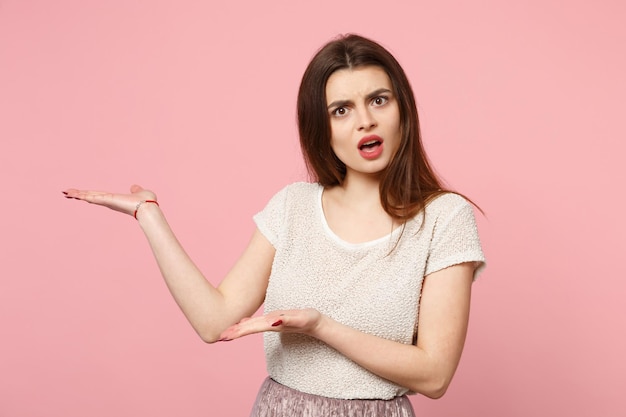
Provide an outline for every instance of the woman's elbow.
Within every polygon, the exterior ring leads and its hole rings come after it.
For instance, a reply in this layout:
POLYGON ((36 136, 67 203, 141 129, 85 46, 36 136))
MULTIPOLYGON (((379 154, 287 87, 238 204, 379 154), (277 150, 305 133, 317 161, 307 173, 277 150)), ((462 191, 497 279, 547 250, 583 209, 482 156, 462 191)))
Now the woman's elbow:
POLYGON ((215 343, 220 340, 219 339, 211 335, 211 336, 200 335, 201 340, 206 343, 208 344, 212 344, 215 343))
POLYGON ((448 387, 446 384, 445 386, 441 386, 435 387, 430 388, 426 391, 423 394, 429 398, 434 399, 438 399, 442 397, 446 392, 448 387))
POLYGON ((196 331, 198 335, 201 339, 204 342, 208 344, 212 344, 221 340, 220 334, 214 331, 206 330, 196 330, 196 331))
POLYGON ((222 334, 231 326, 237 322, 233 320, 223 320, 221 321, 204 323, 200 325, 193 326, 194 329, 203 342, 208 344, 212 344, 216 342, 222 341, 222 334))
POLYGON ((445 377, 439 378, 433 378, 426 382, 422 381, 419 385, 413 388, 412 391, 417 392, 429 398, 434 399, 438 399, 442 397, 446 393, 451 381, 451 378, 445 377))

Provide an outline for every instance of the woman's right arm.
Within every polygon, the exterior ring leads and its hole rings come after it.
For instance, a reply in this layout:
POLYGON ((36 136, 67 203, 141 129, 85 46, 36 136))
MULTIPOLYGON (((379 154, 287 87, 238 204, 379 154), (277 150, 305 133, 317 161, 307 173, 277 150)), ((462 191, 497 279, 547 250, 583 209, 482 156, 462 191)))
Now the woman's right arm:
MULTIPOLYGON (((181 246, 157 204, 145 203, 139 206, 136 213, 139 224, 147 238, 162 274, 169 289, 175 300, 194 329, 205 342, 211 343, 219 340, 220 333, 243 318, 250 316, 263 304, 274 254, 274 248, 257 229, 242 255, 219 285, 215 288, 205 278, 181 246)), ((137 186, 133 186, 130 194, 125 195, 68 189, 64 194, 69 198, 73 198, 104 206, 114 210, 133 215, 139 202, 146 200, 156 200, 154 194, 137 186)))

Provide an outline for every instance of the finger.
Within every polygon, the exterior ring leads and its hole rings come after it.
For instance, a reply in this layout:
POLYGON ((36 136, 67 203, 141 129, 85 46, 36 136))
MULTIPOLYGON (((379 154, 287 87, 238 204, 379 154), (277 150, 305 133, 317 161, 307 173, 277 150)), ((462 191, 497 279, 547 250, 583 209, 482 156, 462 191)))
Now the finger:
POLYGON ((77 199, 85 201, 92 203, 99 201, 101 201, 103 197, 107 195, 112 195, 109 193, 97 191, 84 190, 72 189, 68 189, 62 192, 66 198, 70 198, 77 199))
POLYGON ((131 193, 134 194, 140 194, 140 196, 142 200, 144 199, 157 200, 157 196, 156 195, 153 191, 146 189, 139 185, 135 184, 133 184, 130 188, 131 193))
POLYGON ((61 192, 68 198, 78 198, 78 196, 81 192, 81 190, 71 188, 63 191, 61 192))
POLYGON ((72 189, 69 189, 62 191, 62 195, 63 194, 65 198, 70 199, 76 199, 75 194, 75 193, 77 190, 72 189))
POLYGON ((272 314, 271 316, 265 316, 243 319, 238 323, 230 327, 220 334, 220 341, 229 341, 249 335, 268 331, 272 330, 277 331, 277 326, 272 327, 272 324, 279 320, 276 314, 272 314))
POLYGON ((111 193, 95 191, 85 191, 78 194, 78 198, 87 202, 95 204, 104 204, 114 195, 111 193))
POLYGON ((278 318, 276 318, 276 322, 275 320, 271 325, 273 327, 277 327, 285 324, 285 320, 286 318, 284 312, 283 314, 279 314, 278 318))

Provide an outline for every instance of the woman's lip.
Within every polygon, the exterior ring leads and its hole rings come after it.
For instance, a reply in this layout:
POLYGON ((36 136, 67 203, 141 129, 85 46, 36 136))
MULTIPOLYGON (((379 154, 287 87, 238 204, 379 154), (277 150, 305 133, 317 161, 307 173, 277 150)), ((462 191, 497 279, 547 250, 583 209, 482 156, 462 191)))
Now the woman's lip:
POLYGON ((360 155, 364 158, 370 160, 376 159, 382 154, 383 150, 383 139, 376 135, 371 135, 363 138, 359 141, 358 146, 358 150, 360 155), (369 142, 378 142, 373 146, 362 146, 369 142))
POLYGON ((383 139, 376 135, 368 135, 370 136, 363 137, 358 143, 358 148, 361 149, 361 148, 365 143, 373 141, 377 141, 381 143, 382 144, 383 143, 383 139))

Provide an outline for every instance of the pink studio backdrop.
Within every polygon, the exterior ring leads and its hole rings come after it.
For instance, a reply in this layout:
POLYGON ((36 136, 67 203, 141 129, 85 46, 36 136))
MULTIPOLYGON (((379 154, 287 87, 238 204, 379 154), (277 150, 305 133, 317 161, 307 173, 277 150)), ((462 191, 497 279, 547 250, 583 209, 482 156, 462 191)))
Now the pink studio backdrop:
POLYGON ((624 416, 625 291, 623 190, 626 129, 623 122, 626 66, 625 7, 621 1, 416 1, 268 2, 0 0, 0 265, 0 416, 246 416, 266 372, 260 335, 226 344, 205 345, 194 333, 167 292, 143 236, 132 218, 62 198, 60 191, 69 186, 124 191, 133 181, 154 189, 180 240, 212 282, 217 283, 241 252, 254 228, 251 218, 282 185, 305 178, 295 127, 295 98, 300 77, 314 50, 338 33, 357 32, 378 40, 394 52, 411 78, 418 99, 426 144, 435 165, 452 186, 472 197, 488 214, 478 218, 489 266, 474 288, 473 310, 465 354, 452 387, 441 401, 412 396, 418 416, 624 416))

